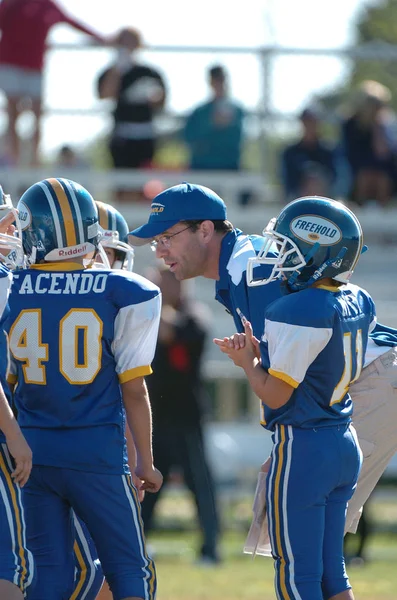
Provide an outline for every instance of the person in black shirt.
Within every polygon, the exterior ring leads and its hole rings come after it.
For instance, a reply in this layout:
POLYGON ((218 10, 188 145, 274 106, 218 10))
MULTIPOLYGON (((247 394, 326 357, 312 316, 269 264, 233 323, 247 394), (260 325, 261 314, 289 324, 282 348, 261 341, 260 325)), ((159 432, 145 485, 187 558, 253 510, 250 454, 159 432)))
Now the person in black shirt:
POLYGON ((103 99, 110 98, 116 100, 116 106, 114 112, 114 127, 110 142, 110 151, 115 168, 142 168, 150 166, 155 152, 155 134, 153 122, 154 115, 163 108, 166 98, 166 88, 162 77, 157 70, 149 66, 137 63, 134 58, 134 52, 142 46, 141 37, 138 31, 132 28, 124 28, 117 36, 116 43, 118 54, 115 64, 104 71, 99 77, 97 84, 99 97, 103 99))
MULTIPOLYGON (((219 536, 219 522, 214 485, 204 448, 202 426, 203 413, 201 367, 208 326, 207 319, 202 306, 187 299, 183 292, 185 283, 177 281, 170 269, 158 270, 152 278, 162 291, 163 305, 156 353, 152 364, 153 372, 146 380, 151 400, 153 420, 153 446, 154 460, 158 461, 165 483, 168 480, 172 467, 180 467, 186 484, 193 494, 197 508, 203 542, 200 552, 200 560, 208 565, 220 562, 217 545, 219 536)), ((160 493, 146 495, 142 504, 142 517, 146 533, 152 529, 155 505, 160 497, 160 493)))
POLYGON ((282 181, 285 193, 285 200, 289 201, 298 197, 312 195, 331 196, 331 187, 336 177, 336 159, 334 151, 330 148, 320 139, 319 130, 320 117, 317 110, 307 107, 300 115, 303 131, 302 138, 296 143, 287 147, 282 154, 282 181))
POLYGON ((397 174, 397 150, 396 119, 390 109, 391 94, 389 89, 376 81, 366 80, 361 83, 355 101, 355 109, 342 123, 342 135, 343 147, 351 172, 352 182, 351 199, 359 205, 363 205, 370 201, 376 201, 379 205, 384 207, 389 203, 396 188, 397 174))

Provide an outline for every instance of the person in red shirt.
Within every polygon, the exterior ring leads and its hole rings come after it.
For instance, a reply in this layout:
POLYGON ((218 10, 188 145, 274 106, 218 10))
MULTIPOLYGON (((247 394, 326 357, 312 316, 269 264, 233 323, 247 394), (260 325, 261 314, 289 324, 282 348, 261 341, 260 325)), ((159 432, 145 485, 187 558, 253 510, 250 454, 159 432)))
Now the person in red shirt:
POLYGON ((69 16, 52 0, 3 0, 0 5, 0 28, 2 33, 0 41, 0 87, 7 98, 8 126, 7 138, 12 161, 17 165, 20 155, 20 146, 16 128, 16 122, 19 115, 26 107, 26 98, 30 101, 29 107, 35 115, 35 128, 32 141, 32 165, 38 165, 38 150, 40 139, 40 125, 42 106, 42 75, 47 36, 52 26, 58 23, 66 23, 79 30, 91 36, 99 42, 104 42, 103 38, 91 29, 69 16))

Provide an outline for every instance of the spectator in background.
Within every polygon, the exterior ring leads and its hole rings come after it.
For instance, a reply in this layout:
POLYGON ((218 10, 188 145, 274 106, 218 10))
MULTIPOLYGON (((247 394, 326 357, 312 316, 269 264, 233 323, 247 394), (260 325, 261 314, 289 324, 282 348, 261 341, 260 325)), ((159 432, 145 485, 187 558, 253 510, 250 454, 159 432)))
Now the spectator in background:
POLYGON ((0 5, 0 28, 2 33, 0 43, 0 88, 4 93, 7 99, 8 127, 7 135, 11 159, 14 164, 18 164, 21 157, 21 147, 16 128, 17 119, 20 113, 27 109, 32 110, 35 118, 35 126, 32 138, 31 164, 35 167, 38 163, 38 150, 40 142, 40 132, 42 105, 42 74, 47 35, 52 27, 58 23, 66 23, 79 30, 91 36, 99 42, 104 42, 103 38, 89 27, 69 16, 52 0, 3 0, 0 5))
POLYGON ((135 57, 136 51, 143 46, 140 33, 132 28, 123 28, 116 38, 117 56, 114 64, 106 69, 99 77, 97 84, 99 98, 104 99, 112 99, 116 101, 116 106, 114 112, 114 127, 110 141, 110 151, 115 168, 143 168, 151 166, 156 147, 156 134, 153 121, 155 114, 163 109, 166 98, 166 88, 163 78, 157 70, 150 66, 139 63, 135 57))
POLYGON ((342 137, 344 151, 351 170, 352 182, 351 198, 361 206, 372 199, 380 205, 384 206, 388 204, 394 191, 396 178, 396 161, 397 139, 394 126, 395 121, 388 106, 391 99, 390 90, 378 82, 368 80, 361 83, 354 104, 354 109, 351 115, 342 123, 342 137))
POLYGON ((297 142, 287 147, 282 154, 281 160, 282 172, 282 181, 284 188, 285 200, 289 201, 295 198, 309 195, 332 196, 332 186, 336 177, 336 159, 334 151, 321 139, 320 128, 321 121, 319 111, 314 108, 305 108, 300 116, 303 131, 301 139, 297 142))
POLYGON ((190 168, 196 170, 236 170, 240 169, 244 111, 241 107, 229 97, 227 74, 222 66, 218 65, 210 68, 208 73, 212 96, 210 100, 194 109, 187 118, 184 130, 184 138, 190 150, 190 168))
POLYGON ((60 149, 57 157, 56 166, 64 170, 75 169, 85 169, 89 167, 87 161, 69 145, 63 145, 60 149))
MULTIPOLYGON (((200 561, 206 564, 215 564, 219 562, 217 543, 219 535, 219 524, 214 485, 204 448, 202 426, 203 417, 201 368, 208 327, 206 315, 201 305, 188 299, 184 282, 177 281, 173 273, 168 268, 160 269, 151 277, 161 289, 163 302, 158 341, 154 360, 152 364, 153 373, 146 379, 151 400, 153 419, 153 444, 154 460, 159 462, 164 482, 168 481, 172 467, 180 467, 183 472, 185 483, 194 495, 201 529, 204 538, 200 553, 200 561)), ((153 527, 153 512, 161 493, 146 495, 142 505, 142 517, 147 534, 153 527)))

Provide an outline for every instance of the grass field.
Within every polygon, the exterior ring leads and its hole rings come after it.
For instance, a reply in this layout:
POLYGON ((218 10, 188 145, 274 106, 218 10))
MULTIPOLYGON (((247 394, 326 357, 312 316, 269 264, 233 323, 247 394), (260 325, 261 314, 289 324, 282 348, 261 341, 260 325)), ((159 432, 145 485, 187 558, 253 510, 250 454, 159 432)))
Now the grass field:
MULTIPOLYGON (((241 550, 245 535, 238 533, 228 533, 224 535, 222 544, 223 562, 219 567, 199 567, 194 565, 195 557, 195 548, 198 544, 198 537, 190 532, 154 534, 150 540, 155 554, 158 577, 158 591, 157 600, 274 600, 275 596, 273 589, 273 564, 271 559, 260 557, 254 558, 242 554, 241 550)), ((397 538, 393 536, 378 536, 372 537, 368 550, 369 562, 362 567, 350 567, 349 574, 357 600, 397 600, 397 538)))
MULTIPOLYGON (((224 560, 219 567, 200 567, 195 565, 196 551, 200 544, 199 534, 194 531, 196 514, 193 503, 186 493, 174 495, 172 491, 167 491, 159 503, 157 518, 164 530, 153 533, 149 541, 156 562, 158 577, 158 600, 274 600, 273 578, 274 572, 272 559, 243 555, 242 550, 251 514, 251 498, 247 497, 237 502, 223 504, 224 525, 228 530, 222 537, 221 551, 224 560)), ((348 571, 355 595, 356 600, 397 600, 397 504, 395 500, 395 488, 391 488, 388 494, 383 493, 368 503, 368 518, 377 531, 390 533, 378 533, 371 535, 366 553, 368 560, 363 567, 350 567, 348 571)))

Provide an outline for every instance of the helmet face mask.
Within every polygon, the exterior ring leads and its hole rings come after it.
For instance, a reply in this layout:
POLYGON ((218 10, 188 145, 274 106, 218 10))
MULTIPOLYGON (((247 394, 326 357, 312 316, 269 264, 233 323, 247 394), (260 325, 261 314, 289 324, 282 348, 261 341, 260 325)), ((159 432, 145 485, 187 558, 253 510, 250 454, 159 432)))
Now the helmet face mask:
POLYGON ((268 284, 277 279, 283 278, 283 274, 287 272, 293 272, 306 265, 305 260, 296 244, 287 237, 274 231, 274 227, 276 223, 276 219, 274 217, 263 231, 263 236, 265 240, 263 247, 255 258, 248 259, 247 272, 248 285, 251 287, 268 284), (254 267, 258 265, 263 265, 274 266, 269 276, 263 279, 256 279, 254 276, 254 267))
POLYGON ((360 223, 353 213, 342 204, 331 199, 318 197, 307 197, 294 200, 282 210, 278 218, 271 221, 263 233, 265 240, 263 248, 255 258, 249 259, 250 264, 247 270, 248 285, 263 285, 280 278, 286 280, 288 291, 298 291, 304 289, 325 278, 330 278, 342 283, 347 283, 363 250, 363 237, 360 223), (260 264, 265 265, 273 265, 272 271, 266 279, 256 280, 253 276, 255 266, 260 264))
POLYGON ((115 252, 115 259, 112 265, 112 269, 124 269, 129 271, 133 271, 134 257, 134 249, 128 243, 128 235, 129 229, 126 221, 120 212, 110 205, 102 202, 96 202, 99 215, 99 222, 102 234, 101 245, 105 248, 112 248, 115 252))
POLYGON ((22 244, 22 237, 21 226, 18 214, 12 203, 10 195, 5 194, 1 186, 0 187, 0 219, 6 217, 9 212, 13 213, 15 230, 13 234, 0 233, 0 261, 11 269, 22 267, 24 265, 25 259, 22 244))

